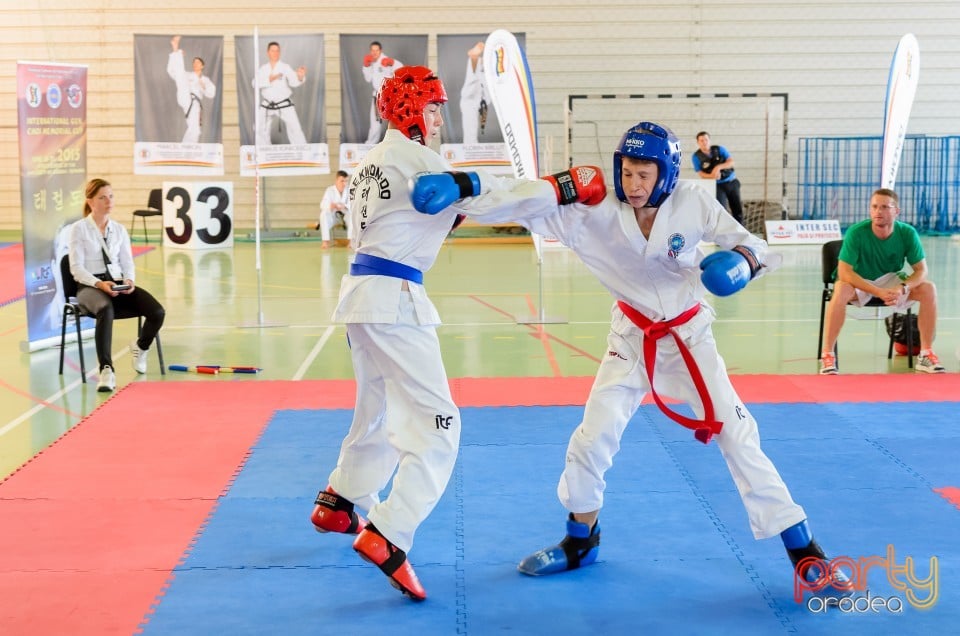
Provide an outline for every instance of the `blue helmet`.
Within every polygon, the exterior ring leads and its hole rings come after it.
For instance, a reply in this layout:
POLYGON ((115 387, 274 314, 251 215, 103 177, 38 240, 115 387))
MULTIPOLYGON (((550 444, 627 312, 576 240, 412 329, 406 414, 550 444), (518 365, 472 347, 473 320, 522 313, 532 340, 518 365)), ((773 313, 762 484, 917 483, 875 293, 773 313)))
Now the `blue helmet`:
POLYGON ((654 162, 658 167, 658 181, 650 195, 647 206, 658 207, 675 188, 679 179, 681 159, 681 152, 678 138, 669 128, 650 122, 640 122, 624 134, 614 154, 614 184, 617 197, 624 202, 629 201, 623 190, 621 179, 622 156, 654 162))

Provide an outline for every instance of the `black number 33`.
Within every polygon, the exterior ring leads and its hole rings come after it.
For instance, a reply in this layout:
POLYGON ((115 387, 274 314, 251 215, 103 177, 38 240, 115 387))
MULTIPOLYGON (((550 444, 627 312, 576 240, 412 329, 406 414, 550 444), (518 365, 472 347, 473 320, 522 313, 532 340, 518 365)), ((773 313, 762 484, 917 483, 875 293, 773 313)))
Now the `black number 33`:
MULTIPOLYGON (((230 206, 229 195, 222 187, 210 186, 201 190, 197 196, 197 201, 202 204, 206 204, 211 199, 216 199, 215 207, 210 208, 210 221, 216 220, 218 228, 216 233, 212 233, 209 227, 197 227, 196 236, 204 243, 213 245, 221 243, 231 235, 232 223, 230 216, 224 213, 230 206)), ((188 243, 192 237, 194 224, 190 216, 192 205, 190 192, 182 187, 173 187, 168 190, 166 197, 168 201, 179 204, 176 208, 176 218, 180 220, 182 231, 178 233, 174 224, 165 228, 166 234, 172 242, 182 245, 188 243)))

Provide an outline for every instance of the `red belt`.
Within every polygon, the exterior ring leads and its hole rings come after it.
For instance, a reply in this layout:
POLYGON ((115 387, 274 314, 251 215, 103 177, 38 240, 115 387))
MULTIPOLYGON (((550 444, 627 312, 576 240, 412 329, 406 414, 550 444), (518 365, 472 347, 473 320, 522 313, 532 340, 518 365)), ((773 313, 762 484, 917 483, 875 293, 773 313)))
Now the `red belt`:
POLYGON ((699 303, 671 320, 654 322, 631 306, 622 301, 617 301, 618 307, 634 324, 642 329, 644 334, 643 349, 645 368, 654 400, 663 413, 679 424, 694 431, 696 439, 707 445, 714 434, 720 434, 722 422, 715 420, 713 404, 705 383, 695 360, 687 347, 673 328, 685 324, 697 314, 700 308, 699 303), (689 418, 668 408, 658 395, 654 385, 654 370, 658 340, 668 334, 672 335, 693 381, 704 408, 704 420, 699 420, 689 418))

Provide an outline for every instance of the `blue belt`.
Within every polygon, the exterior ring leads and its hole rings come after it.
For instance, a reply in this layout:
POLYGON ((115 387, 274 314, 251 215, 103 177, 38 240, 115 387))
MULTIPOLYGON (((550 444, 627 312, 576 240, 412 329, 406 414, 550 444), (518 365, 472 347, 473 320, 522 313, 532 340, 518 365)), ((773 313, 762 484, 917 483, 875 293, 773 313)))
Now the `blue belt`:
POLYGON ((350 274, 355 276, 372 275, 378 275, 398 278, 421 284, 423 283, 423 273, 419 270, 398 262, 363 253, 357 253, 353 262, 350 267, 350 274))

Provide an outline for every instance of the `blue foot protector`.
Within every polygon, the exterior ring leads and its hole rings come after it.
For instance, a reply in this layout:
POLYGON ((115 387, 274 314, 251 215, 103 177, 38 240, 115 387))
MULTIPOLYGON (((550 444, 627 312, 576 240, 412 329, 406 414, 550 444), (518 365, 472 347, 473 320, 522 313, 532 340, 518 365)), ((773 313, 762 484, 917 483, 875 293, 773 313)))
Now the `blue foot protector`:
POLYGON ((600 528, 597 521, 591 530, 586 524, 575 521, 571 513, 566 523, 567 531, 566 537, 557 545, 543 549, 523 559, 517 567, 521 573, 533 576, 545 575, 574 569, 592 564, 598 556, 600 539, 600 528))
POLYGON ((841 597, 851 596, 855 591, 849 578, 841 569, 830 566, 830 560, 813 538, 806 519, 781 532, 781 536, 795 570, 806 582, 813 593, 832 594, 841 597))

